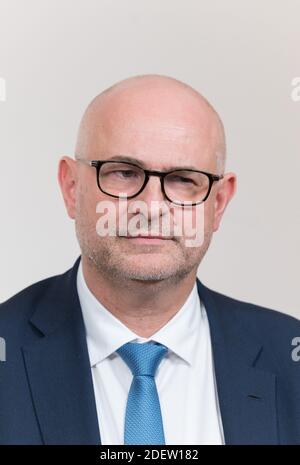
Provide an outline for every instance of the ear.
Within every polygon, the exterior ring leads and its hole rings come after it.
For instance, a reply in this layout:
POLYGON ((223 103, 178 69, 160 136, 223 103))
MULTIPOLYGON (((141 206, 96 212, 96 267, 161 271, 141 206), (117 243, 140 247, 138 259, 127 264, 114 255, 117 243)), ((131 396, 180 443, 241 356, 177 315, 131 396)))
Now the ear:
POLYGON ((75 219, 76 190, 77 176, 77 168, 75 160, 67 156, 63 156, 60 160, 58 170, 58 179, 64 200, 67 211, 70 218, 75 219))
POLYGON ((235 173, 226 173, 221 181, 221 184, 216 194, 215 200, 214 217, 214 227, 213 232, 218 231, 222 217, 228 204, 232 198, 236 191, 237 185, 237 179, 235 173))

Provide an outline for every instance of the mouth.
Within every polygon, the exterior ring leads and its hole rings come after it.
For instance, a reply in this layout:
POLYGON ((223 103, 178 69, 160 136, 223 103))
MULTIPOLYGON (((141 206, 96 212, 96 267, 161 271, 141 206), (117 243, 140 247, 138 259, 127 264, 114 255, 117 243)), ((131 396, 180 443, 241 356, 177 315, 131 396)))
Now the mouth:
POLYGON ((144 244, 161 244, 165 241, 169 241, 174 239, 172 237, 162 236, 141 235, 136 235, 138 236, 120 236, 135 243, 144 244))

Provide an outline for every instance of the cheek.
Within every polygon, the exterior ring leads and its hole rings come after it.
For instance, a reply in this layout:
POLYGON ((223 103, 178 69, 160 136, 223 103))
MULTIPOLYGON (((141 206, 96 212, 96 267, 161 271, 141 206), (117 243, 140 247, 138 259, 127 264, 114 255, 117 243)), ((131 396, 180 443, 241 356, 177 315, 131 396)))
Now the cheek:
POLYGON ((214 220, 214 214, 215 210, 214 203, 211 198, 209 200, 205 202, 205 220, 206 230, 210 230, 212 227, 214 220))
POLYGON ((79 184, 76 197, 76 207, 77 215, 86 221, 91 222, 92 220, 95 224, 98 215, 96 211, 96 207, 99 200, 99 195, 92 189, 86 184, 79 184))
POLYGON ((206 230, 206 224, 210 223, 209 212, 206 207, 204 202, 202 204, 192 207, 183 209, 181 214, 175 211, 174 218, 177 224, 181 223, 184 234, 184 236, 189 236, 197 231, 201 232, 206 230))

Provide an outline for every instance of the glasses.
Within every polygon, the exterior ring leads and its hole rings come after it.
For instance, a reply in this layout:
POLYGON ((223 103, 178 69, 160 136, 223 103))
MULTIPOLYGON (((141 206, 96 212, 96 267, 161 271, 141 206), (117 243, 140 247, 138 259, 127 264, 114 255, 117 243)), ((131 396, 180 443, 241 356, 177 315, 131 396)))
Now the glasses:
POLYGON ((213 183, 223 178, 223 175, 216 175, 202 171, 190 169, 177 169, 165 172, 146 170, 132 163, 121 161, 113 161, 89 160, 81 158, 76 158, 77 161, 84 163, 92 167, 96 168, 97 184, 100 190, 104 193, 112 197, 120 198, 126 195, 128 199, 138 196, 143 191, 147 184, 150 176, 156 176, 160 178, 161 188, 163 193, 167 200, 177 205, 188 206, 193 206, 204 202, 210 194, 213 183))

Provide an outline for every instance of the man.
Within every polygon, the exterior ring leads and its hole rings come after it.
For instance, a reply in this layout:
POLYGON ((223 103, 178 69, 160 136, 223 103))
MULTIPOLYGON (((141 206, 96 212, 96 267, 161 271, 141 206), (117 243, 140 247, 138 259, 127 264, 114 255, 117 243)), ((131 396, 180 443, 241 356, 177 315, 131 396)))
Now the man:
POLYGON ((41 281, 22 291, 0 306, 0 334, 6 341, 6 361, 0 363, 0 442, 4 444, 283 444, 300 442, 300 366, 292 357, 293 341, 300 333, 300 321, 283 314, 233 299, 209 289, 196 277, 197 269, 209 246, 213 233, 218 230, 224 212, 236 189, 235 173, 225 173, 225 141, 222 123, 216 111, 197 91, 174 79, 154 74, 127 79, 102 92, 89 105, 81 121, 74 159, 64 155, 59 164, 59 181, 68 214, 74 220, 81 253, 74 266, 64 274, 41 281), (187 242, 188 230, 180 234, 175 226, 187 219, 190 214, 202 233, 202 238, 192 245, 187 242), (139 218, 141 227, 138 235, 120 225, 126 213, 129 221, 139 218), (107 216, 109 234, 104 234, 103 206, 116 215, 115 231, 107 216), (154 208, 155 202, 164 202, 167 208, 154 208), (173 229, 167 229, 165 219, 169 220, 173 229), (154 230, 159 225, 161 229, 155 238, 154 230), (131 208, 138 201, 141 210, 131 208))

